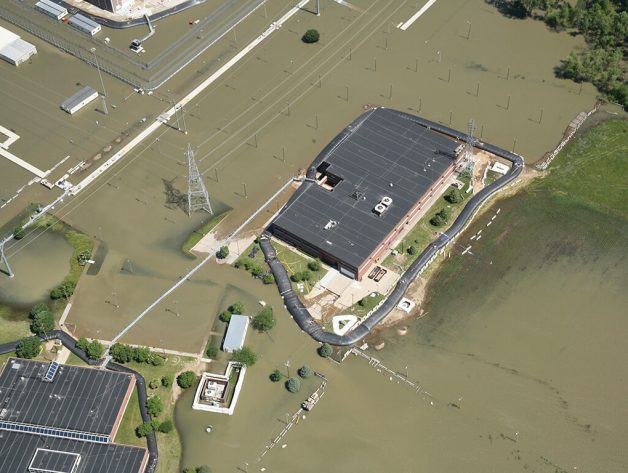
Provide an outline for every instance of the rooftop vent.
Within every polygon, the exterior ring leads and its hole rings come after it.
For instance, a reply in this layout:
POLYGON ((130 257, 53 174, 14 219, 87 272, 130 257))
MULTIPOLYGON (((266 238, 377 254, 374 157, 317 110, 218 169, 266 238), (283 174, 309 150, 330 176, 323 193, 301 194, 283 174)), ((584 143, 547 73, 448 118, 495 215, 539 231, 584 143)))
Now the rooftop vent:
POLYGON ((388 196, 384 196, 381 200, 381 204, 382 204, 388 207, 389 206, 392 204, 393 200, 392 198, 388 196))
POLYGON ((325 230, 329 230, 337 226, 338 222, 334 220, 329 220, 327 224, 324 227, 325 230))
POLYGON ((386 211, 387 207, 384 205, 380 203, 379 203, 374 207, 373 211, 376 215, 380 216, 381 215, 386 211))

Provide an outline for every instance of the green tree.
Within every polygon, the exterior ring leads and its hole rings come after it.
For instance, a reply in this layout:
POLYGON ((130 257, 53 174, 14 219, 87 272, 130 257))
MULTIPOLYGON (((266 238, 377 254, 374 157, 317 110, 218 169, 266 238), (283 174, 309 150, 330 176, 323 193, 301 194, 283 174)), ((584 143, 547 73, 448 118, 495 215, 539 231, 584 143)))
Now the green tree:
POLYGON ((263 276, 262 281, 265 285, 273 284, 275 281, 274 275, 272 273, 268 273, 263 276))
POLYGON ((440 227, 445 225, 449 222, 450 213, 448 209, 444 208, 445 209, 442 209, 438 212, 430 219, 430 223, 434 226, 440 227))
POLYGON ((219 259, 223 259, 227 257, 229 254, 229 250, 228 246, 221 246, 217 254, 217 255, 219 259))
POLYGON ((299 379, 297 378, 292 377, 287 380, 285 384, 286 388, 289 392, 294 393, 298 392, 301 388, 301 383, 299 379))
POLYGON ((196 374, 191 371, 186 371, 178 375, 177 380, 178 385, 185 390, 195 384, 196 380, 196 374))
POLYGON ((253 328, 261 332, 265 332, 272 329, 275 325, 275 320, 272 308, 267 306, 262 309, 253 319, 252 324, 253 328))
POLYGON ((154 366, 162 366, 165 364, 165 360, 164 356, 160 355, 161 354, 151 352, 151 355, 149 359, 150 364, 154 366))
POLYGON ((196 473, 211 473, 211 470, 208 465, 202 465, 198 467, 197 466, 196 473))
POLYGON ((329 344, 325 343, 324 343, 318 348, 318 352, 321 357, 325 357, 326 358, 331 356, 333 352, 332 348, 329 344))
POLYGON ((104 346, 97 340, 92 340, 87 346, 85 350, 87 356, 91 359, 98 360, 102 358, 105 352, 104 346))
POLYGON ((77 261, 79 265, 84 266, 91 258, 91 252, 88 250, 82 250, 77 256, 77 261))
POLYGON ((223 322, 227 323, 230 321, 232 314, 230 311, 226 310, 219 314, 219 319, 223 322))
POLYGON ((196 469, 192 467, 189 467, 182 470, 182 473, 196 473, 196 469))
POLYGON ((38 334, 43 334, 50 331, 54 330, 55 325, 54 318, 53 314, 49 311, 43 311, 36 314, 33 318, 31 322, 30 328, 33 333, 38 334))
POLYGON ((318 42, 320 38, 320 33, 315 29, 308 29, 305 33, 302 38, 302 41, 309 44, 318 42))
POLYGON ((257 360, 257 354, 247 346, 243 346, 242 349, 234 351, 232 355, 232 361, 238 362, 243 364, 247 366, 253 366, 257 360))
POLYGON ((234 303, 227 309, 233 314, 243 314, 245 310, 245 306, 243 302, 239 301, 234 303))
POLYGON ((47 304, 43 303, 39 303, 34 306, 31 309, 29 313, 29 318, 34 319, 36 315, 42 312, 50 312, 50 310, 47 304))
POLYGON ((447 201, 453 204, 461 203, 464 199, 464 197, 460 190, 456 188, 454 188, 445 197, 447 201))
POLYGON ((150 434, 153 430, 153 425, 149 422, 145 422, 137 427, 136 429, 136 433, 137 437, 145 437, 150 434))
POLYGON ((173 422, 169 419, 166 420, 162 422, 161 422, 158 428, 158 431, 162 433, 167 433, 171 432, 174 428, 173 422))
POLYGON ((80 349, 81 350, 86 351, 88 344, 89 346, 89 341, 84 337, 80 337, 76 342, 75 344, 76 348, 80 349))
POLYGON ((263 265, 257 262, 253 262, 250 267, 249 269, 252 275, 256 277, 260 277, 263 273, 264 275, 265 269, 263 265))
POLYGON ((68 299, 74 292, 76 285, 76 283, 72 281, 64 281, 64 282, 52 290, 50 294, 50 299, 57 300, 63 298, 68 299))
POLYGON ((26 337, 20 340, 17 345, 15 352, 18 358, 23 358, 30 359, 34 358, 40 354, 41 348, 42 343, 39 337, 32 336, 30 337, 26 337))
POLYGON ((279 382, 282 378, 283 376, 281 372, 277 369, 271 373, 269 377, 272 382, 279 382))
POLYGON ((316 272, 320 270, 321 268, 321 262, 319 259, 315 259, 313 260, 308 262, 308 267, 311 271, 316 272))
POLYGON ((14 228, 13 236, 16 240, 20 240, 21 239, 25 236, 25 232, 23 228, 21 226, 14 228))
POLYGON ((308 378, 313 375, 313 370, 307 365, 305 365, 298 369, 298 375, 302 378, 308 378))
POLYGON ((149 414, 153 417, 157 417, 161 413, 163 409, 163 405, 162 401, 160 397, 155 395, 150 397, 146 402, 146 407, 149 414))
POLYGON ((207 348, 205 353, 208 358, 213 359, 218 355, 218 348, 216 345, 212 344, 210 344, 207 348))
POLYGON ((161 384, 161 380, 159 379, 154 379, 149 382, 149 388, 152 389, 157 389, 161 384))
POLYGON ((119 343, 115 343, 110 349, 110 353, 112 357, 117 363, 121 363, 123 364, 128 362, 133 359, 133 354, 132 347, 119 343))
POLYGON ((165 387, 169 387, 172 385, 174 378, 172 374, 168 374, 163 376, 162 375, 161 382, 162 386, 165 387))
POLYGON ((149 348, 147 347, 135 347, 133 351, 133 355, 134 361, 138 362, 139 363, 147 363, 150 361, 152 354, 149 348))
POLYGON ((412 245, 410 246, 409 246, 407 250, 408 254, 412 255, 416 255, 418 252, 418 250, 416 246, 412 245))

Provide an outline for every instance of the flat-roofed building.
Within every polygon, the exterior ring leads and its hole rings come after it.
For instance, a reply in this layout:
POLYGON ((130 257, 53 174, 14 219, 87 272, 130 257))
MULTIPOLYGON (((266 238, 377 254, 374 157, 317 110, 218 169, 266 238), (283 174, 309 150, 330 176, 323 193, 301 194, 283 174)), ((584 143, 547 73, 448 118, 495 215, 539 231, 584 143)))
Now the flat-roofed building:
POLYGON ((148 461, 147 449, 112 443, 135 385, 135 377, 131 374, 86 367, 64 365, 54 362, 47 362, 10 358, 4 366, 0 375, 0 472, 67 473, 142 473, 148 461))
POLYGON ((223 351, 231 353, 232 352, 240 349, 243 347, 249 322, 249 318, 247 316, 234 314, 231 317, 223 344, 223 351))
POLYGON ((129 8, 129 7, 133 6, 133 0, 85 0, 89 3, 97 7, 107 11, 115 13, 119 13, 124 10, 129 8))
POLYGON ((70 114, 74 114, 81 109, 94 100, 98 97, 98 92, 94 89, 90 87, 86 86, 67 99, 61 104, 61 108, 65 111, 70 114))
POLYGON ((35 46, 21 39, 20 36, 4 28, 0 27, 0 58, 16 66, 20 65, 30 59, 37 51, 35 46))
POLYGON ((464 145, 420 124, 412 115, 385 108, 376 108, 365 113, 346 128, 319 154, 312 166, 316 171, 315 182, 304 182, 305 190, 291 198, 271 225, 270 230, 277 237, 314 257, 319 258, 348 277, 360 279, 388 252, 404 228, 417 213, 426 206, 429 200, 452 174, 464 145))
POLYGON ((68 14, 68 10, 64 7, 50 0, 39 0, 35 5, 36 9, 43 13, 56 19, 60 20, 68 14))
POLYGON ((83 32, 92 36, 98 33, 101 29, 101 25, 95 22, 89 18, 85 16, 80 14, 76 14, 69 19, 68 23, 75 28, 83 32))

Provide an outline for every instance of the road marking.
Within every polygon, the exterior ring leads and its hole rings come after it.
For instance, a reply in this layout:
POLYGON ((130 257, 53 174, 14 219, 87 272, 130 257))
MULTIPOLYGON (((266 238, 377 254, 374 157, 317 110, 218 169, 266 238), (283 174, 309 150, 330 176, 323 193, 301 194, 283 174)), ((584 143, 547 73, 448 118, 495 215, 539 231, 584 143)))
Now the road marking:
POLYGON ((435 0, 428 0, 425 5, 408 20, 399 27, 401 30, 405 31, 437 1, 435 0))

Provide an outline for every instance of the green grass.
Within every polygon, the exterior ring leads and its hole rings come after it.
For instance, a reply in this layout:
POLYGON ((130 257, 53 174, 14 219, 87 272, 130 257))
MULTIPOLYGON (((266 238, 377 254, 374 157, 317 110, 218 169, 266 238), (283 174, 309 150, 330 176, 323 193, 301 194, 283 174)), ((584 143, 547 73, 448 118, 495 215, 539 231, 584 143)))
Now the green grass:
MULTIPOLYGON (((150 381, 154 379, 160 379, 163 375, 172 374, 175 378, 176 384, 176 375, 183 371, 184 365, 193 359, 173 355, 169 355, 166 363, 162 366, 155 366, 143 363, 130 362, 123 365, 140 372, 147 382, 148 396, 157 395, 162 399, 164 408, 158 419, 162 421, 169 419, 174 420, 174 412, 175 402, 173 394, 173 387, 164 387, 160 385, 156 390, 148 388, 150 381)), ((176 430, 166 434, 156 432, 159 455, 157 473, 169 473, 178 471, 181 454, 181 444, 176 430)), ((141 422, 141 418, 138 405, 137 395, 134 391, 134 396, 130 399, 115 440, 119 442, 134 445, 145 445, 145 439, 136 439, 135 429, 141 422)))
POLYGON ((600 124, 576 138, 561 151, 550 167, 550 175, 535 182, 532 187, 545 189, 565 198, 576 199, 581 203, 602 211, 623 217, 628 219, 628 186, 625 179, 628 174, 628 120, 610 120, 600 124))
POLYGON ((362 300, 364 305, 360 305, 360 300, 341 313, 345 314, 350 314, 355 315, 361 318, 365 316, 378 304, 386 297, 377 291, 366 296, 362 300), (374 297, 370 295, 375 294, 374 297))
POLYGON ((18 313, 9 307, 4 306, 0 306, 0 343, 10 342, 31 335, 29 326, 30 326, 27 314, 18 313))
POLYGON ((215 228, 228 214, 228 211, 213 217, 199 228, 193 231, 183 244, 181 250, 182 248, 183 253, 192 258, 198 258, 195 254, 190 251, 201 239, 215 228))
POLYGON ((436 201, 425 215, 418 222, 395 249, 400 254, 397 256, 393 255, 392 253, 385 258, 383 265, 398 271, 398 264, 405 270, 436 237, 439 232, 445 231, 458 215, 471 195, 466 193, 469 181, 469 176, 462 176, 458 179, 465 184, 462 193, 465 198, 462 202, 455 204, 450 203, 443 197, 454 188, 450 186, 440 198, 436 201), (436 227, 430 223, 430 219, 437 213, 444 208, 449 208, 451 212, 449 223, 441 227, 436 227), (411 246, 415 246, 418 250, 415 255, 410 255, 406 250, 411 246))
MULTIPOLYGON (((318 271, 312 271, 308 269, 308 264, 311 260, 295 252, 280 244, 272 243, 277 253, 277 257, 287 271, 290 277, 291 276, 296 273, 306 270, 310 271, 312 276, 310 280, 303 282, 304 288, 303 294, 308 294, 318 281, 323 278, 327 272, 323 267, 318 271)), ((297 286, 298 283, 292 282, 294 288, 298 293, 297 286)))

